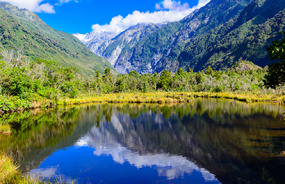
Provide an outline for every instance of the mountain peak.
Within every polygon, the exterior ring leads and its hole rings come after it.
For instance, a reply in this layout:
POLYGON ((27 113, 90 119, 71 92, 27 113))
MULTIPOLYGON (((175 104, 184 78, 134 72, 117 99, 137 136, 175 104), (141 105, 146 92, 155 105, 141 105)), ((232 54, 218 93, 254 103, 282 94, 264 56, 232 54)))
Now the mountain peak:
POLYGON ((7 3, 0 2, 0 11, 1 15, 0 24, 3 36, 0 40, 0 49, 7 49, 11 48, 16 49, 23 49, 23 54, 34 60, 35 58, 56 61, 59 65, 69 67, 76 67, 81 73, 90 74, 94 74, 95 69, 103 73, 105 68, 110 67, 113 71, 114 69, 111 64, 103 58, 95 55, 82 43, 73 36, 64 32, 58 31, 55 30, 46 24, 35 14, 26 9, 20 9, 7 3))

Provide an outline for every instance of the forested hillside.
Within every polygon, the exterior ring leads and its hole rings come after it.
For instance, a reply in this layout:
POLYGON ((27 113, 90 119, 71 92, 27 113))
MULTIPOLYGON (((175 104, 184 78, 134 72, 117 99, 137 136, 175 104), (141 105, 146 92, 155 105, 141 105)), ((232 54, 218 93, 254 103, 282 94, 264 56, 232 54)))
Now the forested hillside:
POLYGON ((258 65, 263 67, 271 63, 266 49, 271 44, 273 40, 278 40, 283 36, 279 33, 285 30, 285 0, 253 0, 236 18, 232 19, 222 26, 214 29, 204 36, 190 39, 184 51, 179 55, 179 66, 186 68, 190 66, 197 71, 205 69, 209 65, 216 69, 222 69, 230 67, 241 60, 248 60, 258 65))
POLYGON ((0 42, 0 46, 1 50, 7 50, 12 49, 16 50, 21 49, 23 54, 32 59, 38 58, 55 61, 62 66, 78 68, 80 72, 84 73, 94 74, 94 71, 97 70, 103 73, 104 69, 110 67, 115 72, 114 68, 112 66, 107 60, 92 53, 88 48, 72 35, 55 30, 46 24, 35 14, 25 9, 20 9, 7 3, 0 2, 0 33, 1 37, 0 42))

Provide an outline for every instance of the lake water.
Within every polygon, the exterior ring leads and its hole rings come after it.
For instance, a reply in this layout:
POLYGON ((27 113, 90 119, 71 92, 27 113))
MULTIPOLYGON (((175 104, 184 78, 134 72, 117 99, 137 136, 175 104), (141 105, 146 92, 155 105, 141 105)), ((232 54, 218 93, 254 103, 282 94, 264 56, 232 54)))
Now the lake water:
POLYGON ((119 105, 95 104, 54 109, 43 111, 30 111, 2 116, 0 120, 13 124, 13 132, 10 136, 0 134, 0 149, 4 151, 18 162, 22 171, 31 175, 40 175, 46 178, 60 177, 68 183, 74 180, 79 183, 91 183, 95 184, 104 183, 222 183, 285 183, 285 120, 283 115, 284 107, 275 104, 261 103, 247 104, 231 100, 211 99, 197 99, 194 103, 169 105, 119 105))

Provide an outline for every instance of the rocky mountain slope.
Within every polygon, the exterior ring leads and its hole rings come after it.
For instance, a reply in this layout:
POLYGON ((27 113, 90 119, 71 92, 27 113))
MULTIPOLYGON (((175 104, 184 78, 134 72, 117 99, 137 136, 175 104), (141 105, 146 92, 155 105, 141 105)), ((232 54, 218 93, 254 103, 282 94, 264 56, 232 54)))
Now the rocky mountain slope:
POLYGON ((98 52, 98 48, 105 42, 107 42, 109 41, 116 36, 116 34, 111 32, 102 32, 98 33, 94 31, 86 34, 74 34, 74 36, 75 36, 89 48, 92 52, 96 54, 100 53, 101 55, 101 52, 98 52))
POLYGON ((119 73, 127 73, 134 70, 141 74, 148 73, 160 72, 164 69, 168 69, 171 71, 176 71, 179 66, 178 58, 181 52, 190 39, 194 38, 198 38, 235 17, 249 4, 251 0, 213 0, 202 8, 195 11, 180 21, 166 24, 162 26, 150 24, 148 25, 142 24, 132 27, 116 37, 110 40, 105 42, 100 46, 93 49, 92 44, 85 43, 93 52, 108 59, 112 63, 119 73))
MULTIPOLYGON (((99 47, 98 50, 98 54, 106 58, 115 66, 117 66, 117 61, 121 53, 126 51, 133 47, 140 41, 146 38, 152 34, 159 29, 159 28, 165 26, 162 24, 150 24, 140 23, 136 25, 131 27, 117 36, 113 39, 108 42, 106 42, 99 47)), ((117 68, 117 69, 120 73, 124 73, 124 68, 117 68)))
POLYGON ((55 30, 42 21, 37 15, 25 9, 20 9, 7 3, 0 2, 0 37, 1 35, 0 44, 0 50, 7 49, 22 49, 24 55, 25 55, 31 58, 29 59, 38 58, 55 61, 63 66, 74 67, 78 68, 80 72, 93 75, 95 70, 99 70, 102 74, 105 68, 110 67, 115 73, 115 70, 107 60, 92 53, 86 46, 73 36, 64 32, 58 31, 55 30))
MULTIPOLYGON (((128 50, 136 45, 140 41, 146 38, 156 31, 160 28, 166 24, 139 23, 138 25, 132 26, 118 35, 113 34, 115 33, 107 32, 97 33, 94 31, 85 35, 79 34, 74 34, 77 38, 83 42, 92 52, 107 59, 114 66, 116 65, 118 58, 122 52, 128 50)), ((124 73, 124 68, 117 68, 119 71, 119 73, 124 73)))
POLYGON ((147 39, 143 40, 127 51, 122 53, 119 58, 115 67, 118 68, 120 67, 125 68, 125 72, 135 70, 142 74, 145 73, 149 73, 160 72, 165 69, 176 72, 179 66, 178 58, 186 43, 192 38, 198 38, 213 29, 223 24, 237 15, 249 4, 251 0, 213 0, 207 4, 207 5, 196 11, 181 21, 168 24, 151 35, 147 39))
MULTIPOLYGON (((230 68, 238 62, 242 60, 248 60, 259 66, 263 67, 267 65, 271 62, 268 57, 266 49, 273 41, 282 37, 278 32, 285 31, 284 25, 285 1, 281 0, 272 1, 268 0, 211 0, 207 5, 189 15, 180 21, 167 24, 159 28, 155 27, 145 34, 129 44, 125 45, 124 41, 129 39, 128 31, 133 30, 131 28, 117 37, 105 42, 95 50, 92 51, 110 60, 119 73, 127 73, 134 70, 141 74, 158 72, 159 73, 166 69, 176 72, 180 66, 186 71, 190 66, 196 71, 204 70, 209 65, 216 69, 223 69, 230 68)), ((136 32, 136 35, 146 31, 147 27, 143 27, 136 32)))
POLYGON ((236 18, 232 19, 222 26, 218 27, 202 37, 198 39, 193 38, 189 41, 184 50, 179 57, 179 66, 184 68, 191 67, 198 71, 203 69, 210 65, 217 69, 228 68, 241 60, 247 60, 251 61, 255 64, 263 67, 269 64, 270 62, 266 49, 273 41, 278 39, 282 36, 278 33, 285 30, 285 1, 281 0, 253 0, 236 18))

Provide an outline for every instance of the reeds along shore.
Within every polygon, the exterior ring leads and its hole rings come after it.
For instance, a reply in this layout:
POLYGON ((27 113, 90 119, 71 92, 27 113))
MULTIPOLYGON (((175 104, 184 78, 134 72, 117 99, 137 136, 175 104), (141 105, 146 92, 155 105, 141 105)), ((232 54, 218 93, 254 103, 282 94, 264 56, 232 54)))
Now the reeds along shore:
MULTIPOLYGON (((50 179, 46 179, 42 177, 39 176, 25 175, 19 171, 17 164, 13 162, 13 160, 4 153, 0 153, 0 184, 65 184, 66 182, 61 178, 56 178, 52 180, 50 179)), ((72 182, 73 184, 75 180, 73 178, 72 182)))
POLYGON ((45 183, 43 180, 30 177, 31 176, 23 176, 21 172, 18 170, 18 166, 14 163, 10 157, 9 157, 4 153, 0 153, 0 184, 35 184, 45 183))
MULTIPOLYGON (((215 98, 232 99, 240 101, 249 103, 256 102, 269 102, 274 103, 285 104, 285 96, 280 94, 281 95, 267 95, 247 94, 225 93, 199 92, 152 92, 148 93, 126 93, 104 94, 96 96, 83 96, 79 98, 69 98, 61 99, 57 101, 53 100, 46 100, 42 102, 33 102, 29 108, 19 108, 12 111, 11 110, 5 111, 2 110, 2 113, 7 113, 15 111, 19 111, 28 109, 45 108, 52 108, 57 106, 80 105, 78 104, 95 103, 149 103, 170 104, 185 103, 189 103, 194 102, 195 98, 215 98)), ((0 134, 8 134, 11 132, 9 124, 0 124, 0 134)))
POLYGON ((285 96, 281 95, 266 95, 246 94, 224 93, 199 92, 156 92, 154 93, 127 93, 111 94, 107 94, 95 97, 90 97, 70 99, 63 99, 57 102, 57 105, 72 105, 88 103, 186 103, 193 102, 195 98, 200 98, 198 97, 207 98, 216 98, 233 99, 249 103, 254 102, 271 102, 283 104, 285 101, 285 96))
MULTIPOLYGON (((136 93, 118 93, 104 94, 95 96, 83 95, 77 98, 62 98, 58 100, 52 100, 34 101, 28 106, 24 107, 19 106, 18 108, 10 109, 0 109, 0 113, 7 113, 16 111, 20 111, 29 109, 44 108, 52 108, 57 106, 85 104, 88 103, 158 103, 162 104, 169 103, 188 103, 193 102, 195 98, 216 98, 233 99, 249 103, 254 102, 270 102, 282 104, 285 104, 285 95, 281 94, 268 95, 266 94, 252 94, 250 93, 246 94, 242 94, 230 92, 226 93, 200 92, 151 92, 145 93, 140 92, 136 93)), ((0 125, 0 132, 5 129, 5 125, 0 125)), ((5 132, 9 132, 8 128, 5 132)), ((12 101, 8 103, 14 103, 12 101)))

